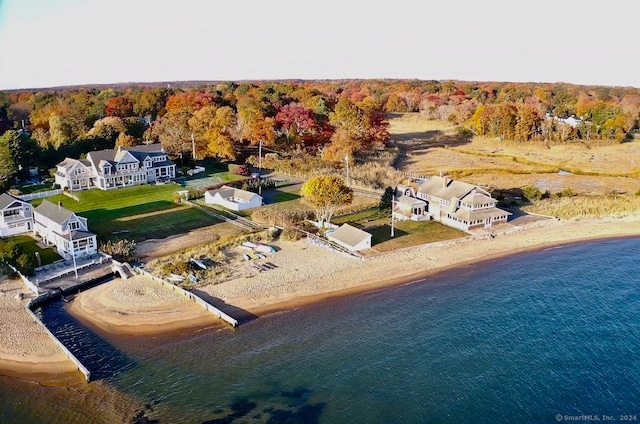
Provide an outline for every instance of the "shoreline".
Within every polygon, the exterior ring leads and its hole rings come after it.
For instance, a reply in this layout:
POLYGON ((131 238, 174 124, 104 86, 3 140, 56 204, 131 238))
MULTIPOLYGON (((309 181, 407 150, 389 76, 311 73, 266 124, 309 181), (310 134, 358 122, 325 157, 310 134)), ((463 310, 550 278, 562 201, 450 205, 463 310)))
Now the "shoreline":
MULTIPOLYGON (((266 260, 278 265, 273 270, 258 272, 245 263, 237 266, 242 272, 221 283, 202 286, 197 289, 201 297, 243 323, 256 318, 330 300, 419 282, 440 273, 503 258, 556 247, 608 240, 640 237, 640 213, 619 218, 557 220, 552 219, 516 226, 497 228, 491 234, 477 235, 380 254, 361 260, 340 255, 304 241, 273 243, 280 248, 266 260)), ((66 307, 68 312, 90 327, 106 333, 108 337, 170 336, 212 328, 218 329, 228 327, 211 313, 206 313, 184 297, 178 298, 159 292, 157 283, 149 282, 127 287, 117 279, 81 293, 66 307)), ((3 327, 0 333, 0 343, 8 339, 17 344, 0 349, 0 374, 54 385, 73 381, 75 366, 52 348, 53 342, 37 333, 28 345, 12 339, 19 336, 3 327)), ((11 281, 9 289, 3 291, 0 301, 12 306, 0 308, 2 314, 13 311, 17 316, 20 309, 28 317, 23 305, 27 301, 14 299, 13 294, 26 291, 21 282, 11 281)), ((17 317, 16 325, 25 325, 25 317, 17 317)))
POLYGON ((553 243, 532 246, 503 254, 497 254, 481 259, 462 262, 431 270, 418 272, 412 275, 400 277, 394 279, 378 281, 351 288, 324 293, 315 294, 275 303, 262 305, 251 310, 249 314, 258 318, 328 301, 345 297, 358 295, 380 290, 389 289, 422 282, 437 275, 466 267, 534 252, 538 252, 559 247, 579 245, 599 241, 614 240, 640 237, 640 233, 636 234, 619 236, 615 235, 598 237, 582 240, 553 243))

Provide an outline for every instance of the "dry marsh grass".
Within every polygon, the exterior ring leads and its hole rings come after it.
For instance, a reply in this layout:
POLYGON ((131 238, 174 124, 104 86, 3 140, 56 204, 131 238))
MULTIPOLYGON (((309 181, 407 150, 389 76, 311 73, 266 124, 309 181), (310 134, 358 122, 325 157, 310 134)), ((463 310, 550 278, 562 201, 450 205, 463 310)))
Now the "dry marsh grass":
POLYGON ((611 194, 607 195, 600 195, 582 196, 566 198, 554 198, 542 200, 533 205, 528 205, 522 209, 526 212, 535 213, 554 216, 565 219, 578 218, 593 218, 623 216, 640 213, 640 196, 634 195, 620 195, 611 194))
POLYGON ((417 113, 390 115, 390 132, 403 154, 397 164, 401 171, 431 175, 445 172, 456 178, 470 183, 502 189, 521 188, 528 185, 540 185, 541 189, 554 192, 569 188, 577 194, 605 194, 613 191, 635 193, 640 187, 640 142, 636 140, 622 144, 607 140, 594 142, 578 141, 568 144, 519 143, 511 141, 500 141, 484 137, 465 138, 448 122, 428 120, 417 113))

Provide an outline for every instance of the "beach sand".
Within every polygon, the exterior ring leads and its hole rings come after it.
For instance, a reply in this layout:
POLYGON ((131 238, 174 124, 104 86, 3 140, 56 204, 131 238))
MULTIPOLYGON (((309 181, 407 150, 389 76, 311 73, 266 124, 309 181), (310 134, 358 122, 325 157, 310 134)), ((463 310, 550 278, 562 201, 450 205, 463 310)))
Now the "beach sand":
POLYGON ((276 244, 280 250, 267 259, 278 267, 261 273, 253 269, 248 276, 239 277, 220 284, 206 286, 201 290, 220 300, 219 304, 213 303, 224 311, 224 304, 232 305, 256 316, 296 307, 333 297, 392 286, 423 279, 435 273, 452 268, 536 249, 597 239, 633 236, 640 236, 640 214, 620 218, 558 220, 553 218, 536 221, 520 226, 506 224, 493 230, 490 234, 483 231, 476 235, 444 242, 439 242, 374 256, 363 260, 348 257, 312 244, 300 241, 294 243, 280 242, 276 244))
POLYGON ((136 275, 125 280, 116 279, 82 292, 76 296, 67 309, 69 313, 91 327, 113 334, 124 335, 150 335, 176 333, 186 329, 193 329, 221 325, 221 320, 181 293, 141 275, 136 275))
POLYGON ((84 383, 84 377, 77 369, 75 365, 50 337, 44 328, 29 313, 26 309, 27 302, 34 297, 21 281, 16 279, 6 279, 0 283, 0 374, 12 376, 34 381, 49 385, 66 385, 84 383), (23 295, 17 299, 16 295, 23 295))
MULTIPOLYGON (((483 232, 464 238, 430 244, 372 256, 364 260, 337 253, 304 241, 274 243, 278 250, 259 262, 271 262, 275 268, 261 272, 252 267, 252 262, 235 262, 237 269, 231 278, 221 283, 199 287, 198 292, 206 300, 241 321, 247 318, 298 307, 330 298, 413 282, 451 268, 532 250, 599 239, 640 236, 640 214, 617 218, 561 220, 550 218, 518 226, 506 224, 487 233, 483 232)), ((145 277, 137 276, 126 280, 117 279, 81 293, 70 304, 68 311, 86 324, 114 334, 144 335, 174 332, 223 325, 220 320, 183 296, 145 277)), ((0 373, 12 372, 28 379, 22 372, 37 364, 36 369, 45 372, 65 372, 73 369, 73 365, 24 310, 24 300, 14 299, 15 293, 28 291, 17 281, 9 281, 1 284, 0 307, 0 373)))

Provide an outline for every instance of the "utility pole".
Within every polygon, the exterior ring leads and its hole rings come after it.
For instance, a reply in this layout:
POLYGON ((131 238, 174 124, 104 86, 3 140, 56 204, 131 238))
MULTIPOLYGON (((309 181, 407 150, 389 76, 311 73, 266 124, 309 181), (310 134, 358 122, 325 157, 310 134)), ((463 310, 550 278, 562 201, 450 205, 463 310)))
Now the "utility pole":
POLYGON ((260 140, 259 143, 259 166, 258 179, 258 183, 259 195, 261 195, 261 187, 262 189, 261 180, 262 158, 262 140, 260 140))
POLYGON ((392 198, 391 218, 391 228, 390 237, 394 238, 394 211, 395 201, 393 197, 392 198))
POLYGON ((197 159, 196 154, 196 150, 194 134, 195 133, 191 132, 192 148, 192 153, 194 161, 197 159))
POLYGON ((346 167, 346 184, 348 188, 350 186, 349 173, 349 155, 347 154, 345 155, 346 167))
POLYGON ((74 270, 75 274, 75 278, 78 279, 78 274, 76 260, 75 255, 75 251, 72 237, 72 233, 69 222, 68 225, 67 223, 68 227, 70 246, 70 250, 73 262, 74 270))

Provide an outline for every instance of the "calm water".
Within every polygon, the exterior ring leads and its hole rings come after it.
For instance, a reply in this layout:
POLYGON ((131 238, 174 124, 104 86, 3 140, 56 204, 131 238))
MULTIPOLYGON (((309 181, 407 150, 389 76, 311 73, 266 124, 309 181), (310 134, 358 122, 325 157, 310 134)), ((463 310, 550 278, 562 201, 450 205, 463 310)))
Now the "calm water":
MULTIPOLYGON (((162 423, 316 422, 321 423, 471 423, 483 422, 542 423, 606 414, 620 421, 621 415, 640 415, 640 238, 587 243, 525 254, 448 272, 421 282, 359 295, 264 317, 241 326, 238 330, 207 330, 181 337, 106 341, 88 333, 80 338, 98 339, 89 350, 104 349, 109 367, 90 359, 89 367, 107 374, 116 367, 115 375, 89 385, 106 384, 134 401, 147 404, 143 412, 162 423)), ((42 388, 1 378, 0 423, 26 422, 41 423, 84 422, 72 412, 86 404, 94 410, 98 393, 85 394, 82 390, 42 388)), ((45 320, 51 323, 63 313, 53 305, 45 320)), ((111 398, 103 395, 101 407, 111 398)))

